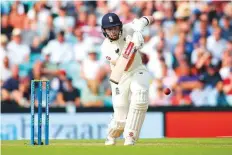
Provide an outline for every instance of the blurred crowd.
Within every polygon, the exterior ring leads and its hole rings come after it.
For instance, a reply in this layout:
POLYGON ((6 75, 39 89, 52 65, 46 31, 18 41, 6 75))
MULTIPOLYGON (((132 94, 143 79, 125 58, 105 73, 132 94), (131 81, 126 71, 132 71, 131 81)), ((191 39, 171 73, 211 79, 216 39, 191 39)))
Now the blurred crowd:
POLYGON ((232 3, 228 1, 183 1, 179 2, 155 1, 117 1, 113 0, 103 1, 10 1, 2 0, 1 5, 1 45, 0 49, 1 91, 1 98, 2 104, 10 104, 15 103, 21 107, 30 107, 30 80, 35 79, 49 79, 51 84, 50 92, 51 106, 64 106, 69 103, 79 107, 112 107, 110 86, 108 79, 110 72, 109 65, 101 54, 100 47, 104 37, 101 32, 101 18, 105 13, 114 12, 118 14, 123 23, 131 22, 135 18, 152 15, 155 19, 154 23, 143 31, 145 44, 141 51, 143 62, 149 70, 153 77, 150 87, 150 92, 149 96, 150 106, 232 106, 232 3), (172 93, 168 96, 163 93, 165 87, 171 88, 172 93))

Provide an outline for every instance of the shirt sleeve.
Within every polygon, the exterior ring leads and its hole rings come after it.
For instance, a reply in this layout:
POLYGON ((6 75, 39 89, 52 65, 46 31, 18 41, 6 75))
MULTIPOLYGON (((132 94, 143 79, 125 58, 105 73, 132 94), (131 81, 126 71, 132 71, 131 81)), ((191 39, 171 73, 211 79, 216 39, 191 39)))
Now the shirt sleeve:
POLYGON ((110 62, 111 59, 108 53, 106 47, 107 49, 106 45, 105 40, 101 46, 101 60, 102 62, 106 62, 106 61, 110 62))

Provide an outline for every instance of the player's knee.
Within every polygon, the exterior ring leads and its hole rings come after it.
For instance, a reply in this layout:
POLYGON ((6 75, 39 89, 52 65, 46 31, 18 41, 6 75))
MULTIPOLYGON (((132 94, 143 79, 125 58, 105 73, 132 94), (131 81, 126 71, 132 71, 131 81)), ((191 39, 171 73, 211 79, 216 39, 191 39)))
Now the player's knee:
POLYGON ((131 106, 136 109, 142 109, 147 110, 148 106, 148 90, 144 89, 140 89, 142 90, 133 91, 132 94, 131 102, 132 100, 131 106))

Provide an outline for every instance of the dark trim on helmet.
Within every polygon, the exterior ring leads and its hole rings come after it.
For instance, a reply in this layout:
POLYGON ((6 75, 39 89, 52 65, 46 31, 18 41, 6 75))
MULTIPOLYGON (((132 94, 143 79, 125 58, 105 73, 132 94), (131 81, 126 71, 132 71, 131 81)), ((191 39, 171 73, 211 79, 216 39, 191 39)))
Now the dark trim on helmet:
POLYGON ((108 28, 118 26, 122 26, 122 21, 121 23, 108 25, 107 26, 103 26, 101 27, 105 29, 106 28, 108 28))

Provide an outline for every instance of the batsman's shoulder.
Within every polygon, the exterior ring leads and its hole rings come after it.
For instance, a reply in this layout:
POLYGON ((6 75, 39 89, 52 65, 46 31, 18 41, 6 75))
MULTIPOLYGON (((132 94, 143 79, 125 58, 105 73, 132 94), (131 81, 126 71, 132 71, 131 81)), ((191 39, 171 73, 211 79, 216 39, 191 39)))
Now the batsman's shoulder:
POLYGON ((101 46, 101 50, 102 52, 106 51, 109 47, 110 46, 109 39, 104 39, 104 40, 101 46))
POLYGON ((109 60, 111 56, 110 55, 111 51, 110 53, 111 50, 109 49, 112 49, 112 46, 109 40, 110 39, 105 39, 102 44, 101 47, 101 51, 102 55, 106 57, 107 59, 108 60, 109 60))

